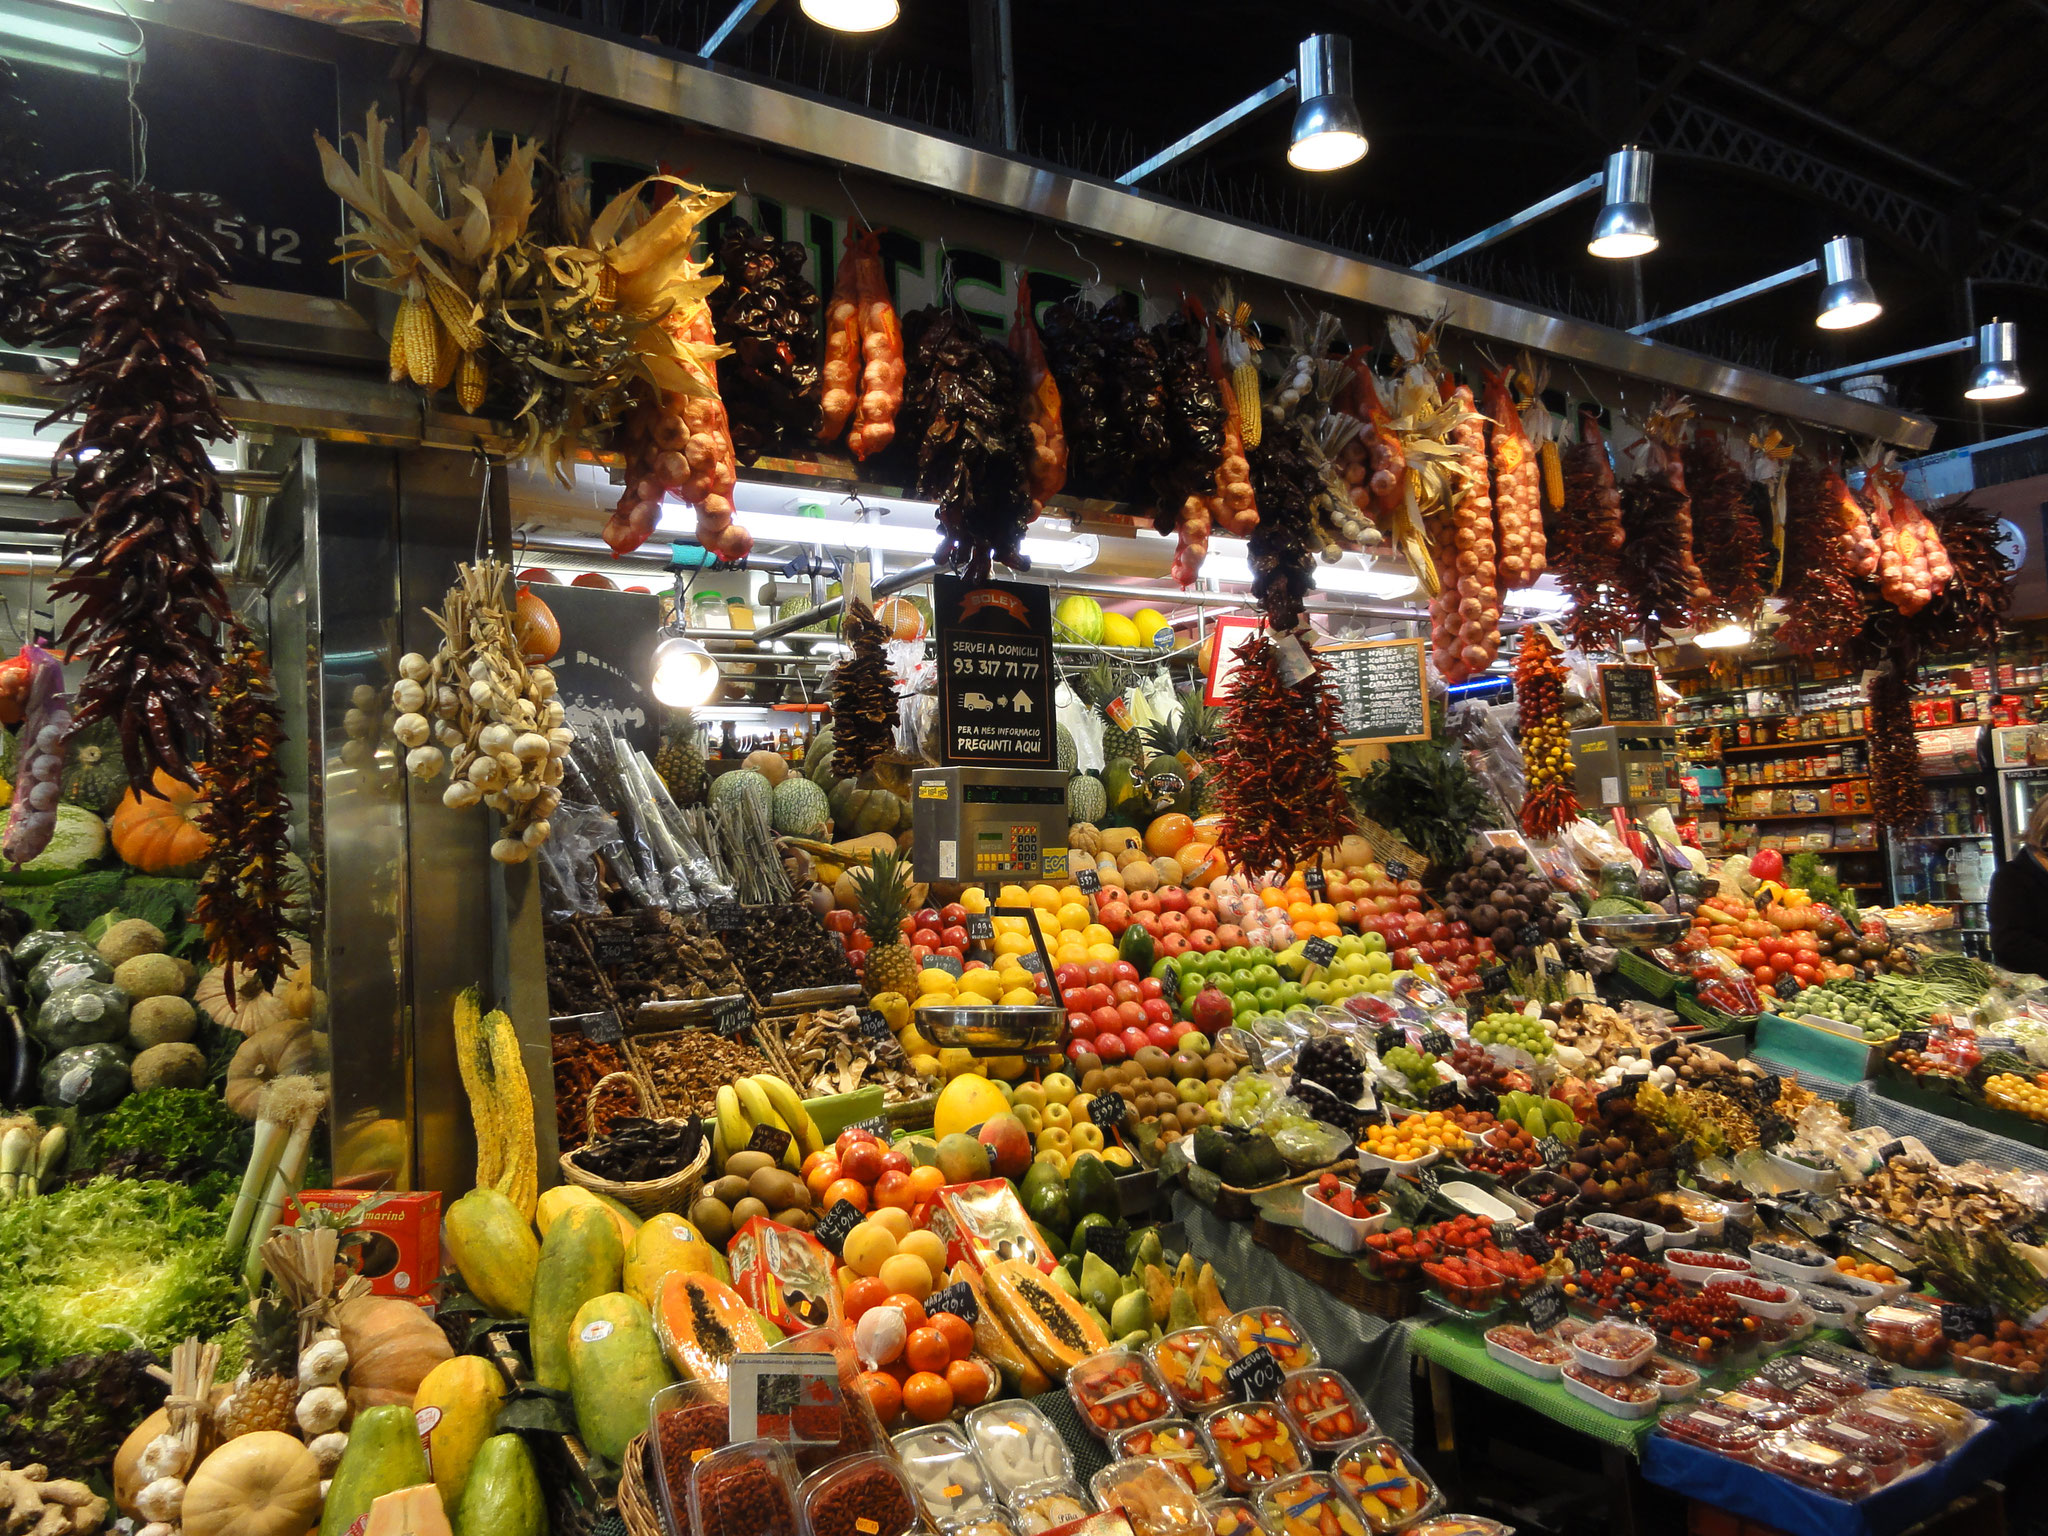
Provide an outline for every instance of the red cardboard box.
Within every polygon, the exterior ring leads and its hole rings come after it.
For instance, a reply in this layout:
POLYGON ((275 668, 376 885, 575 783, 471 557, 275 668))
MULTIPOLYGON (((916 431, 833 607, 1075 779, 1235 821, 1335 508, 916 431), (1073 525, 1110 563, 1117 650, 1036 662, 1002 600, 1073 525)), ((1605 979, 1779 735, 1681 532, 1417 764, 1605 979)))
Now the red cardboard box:
POLYGON ((285 1224, 296 1224, 302 1209, 311 1208, 343 1215, 361 1211, 343 1232, 337 1260, 370 1280, 372 1294, 428 1300, 440 1272, 441 1195, 438 1191, 376 1194, 347 1190, 307 1190, 294 1195, 283 1214, 285 1224))
POLYGON ((728 1257, 733 1287, 754 1308, 787 1334, 842 1322, 833 1256, 823 1243, 809 1234, 757 1215, 749 1220, 731 1240, 728 1257))
POLYGON ((1016 1187, 1004 1178, 945 1186, 937 1192, 935 1207, 926 1225, 947 1244, 947 1265, 967 1261, 980 1271, 1003 1259, 1023 1259, 1049 1275, 1057 1262, 1038 1235, 1020 1201, 1016 1187))

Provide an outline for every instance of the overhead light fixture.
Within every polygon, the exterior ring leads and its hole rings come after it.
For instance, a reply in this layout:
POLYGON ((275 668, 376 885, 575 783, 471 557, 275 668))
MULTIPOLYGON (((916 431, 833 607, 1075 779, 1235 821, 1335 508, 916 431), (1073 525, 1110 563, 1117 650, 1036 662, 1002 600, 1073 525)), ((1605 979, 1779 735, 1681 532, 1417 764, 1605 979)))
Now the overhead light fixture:
POLYGON ((877 31, 890 25, 899 17, 899 0, 801 0, 801 10, 808 18, 822 26, 841 32, 858 33, 877 31))
POLYGON ((0 57, 104 78, 121 79, 143 59, 144 42, 139 26, 118 9, 111 14, 99 7, 44 3, 40 0, 0 0, 0 57))
POLYGON ((1831 330, 1850 329, 1870 322, 1880 316, 1883 307, 1867 277, 1863 244, 1859 237, 1839 236, 1828 240, 1823 248, 1823 273, 1826 281, 1816 319, 1817 327, 1831 330))
POLYGON ((2015 323, 1994 320, 1978 329, 1979 364, 1965 393, 1966 398, 1979 401, 1992 401, 2016 398, 2027 391, 2017 367, 2017 332, 2015 323))
POLYGON ((1296 76, 1301 100, 1294 117, 1287 159, 1296 169, 1314 172, 1332 172, 1356 163, 1367 153, 1368 145, 1354 96, 1351 44, 1347 36, 1314 33, 1299 44, 1296 76))
POLYGON ((1692 642, 1697 646, 1704 649, 1737 648, 1749 644, 1754 637, 1749 628, 1737 622, 1731 622, 1716 629, 1695 635, 1692 642))
POLYGON ((700 642, 678 635, 670 634, 661 639, 655 648, 650 688, 657 701, 670 708, 694 709, 706 704, 719 685, 720 674, 717 662, 700 642))
MULTIPOLYGON (((856 521, 753 511, 743 507, 734 519, 759 541, 931 557, 937 553, 942 537, 937 527, 900 522, 856 521)), ((1064 539, 1028 538, 1022 541, 1022 551, 1035 567, 1044 566, 1066 572, 1079 571, 1093 564, 1099 552, 1099 540, 1094 534, 1080 534, 1064 539)), ((695 513, 679 503, 663 503, 656 530, 678 535, 694 532, 695 513)), ((892 501, 889 505, 896 510, 936 513, 933 503, 892 501)))
POLYGON ((1659 244, 1650 202, 1654 158, 1650 151, 1628 144, 1610 155, 1605 166, 1603 203, 1587 247, 1590 254, 1605 259, 1627 259, 1643 256, 1657 249, 1659 244))

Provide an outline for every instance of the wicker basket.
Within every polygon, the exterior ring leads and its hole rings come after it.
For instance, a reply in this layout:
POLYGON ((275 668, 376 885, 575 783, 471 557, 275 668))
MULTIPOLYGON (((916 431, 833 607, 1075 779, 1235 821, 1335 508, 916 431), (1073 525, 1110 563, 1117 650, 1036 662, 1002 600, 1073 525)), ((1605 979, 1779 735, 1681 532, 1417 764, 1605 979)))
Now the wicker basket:
MULTIPOLYGON (((699 1152, 685 1168, 659 1179, 635 1182, 612 1181, 587 1172, 574 1161, 574 1153, 561 1153, 559 1163, 563 1181, 591 1192, 616 1199, 644 1217, 667 1211, 683 1213, 694 1200, 710 1153, 709 1136, 703 1138, 699 1152)), ((638 1077, 631 1073, 613 1073, 601 1078, 591 1091, 590 1102, 593 1110, 598 1093, 608 1084, 620 1079, 631 1084, 650 1118, 648 1093, 638 1077)), ((663 1122, 680 1125, 679 1121, 663 1122)))
POLYGON ((657 1481, 651 1463, 653 1448, 650 1435, 644 1432, 629 1443, 624 1454, 622 1474, 618 1491, 618 1512, 630 1536, 669 1536, 659 1513, 657 1481))

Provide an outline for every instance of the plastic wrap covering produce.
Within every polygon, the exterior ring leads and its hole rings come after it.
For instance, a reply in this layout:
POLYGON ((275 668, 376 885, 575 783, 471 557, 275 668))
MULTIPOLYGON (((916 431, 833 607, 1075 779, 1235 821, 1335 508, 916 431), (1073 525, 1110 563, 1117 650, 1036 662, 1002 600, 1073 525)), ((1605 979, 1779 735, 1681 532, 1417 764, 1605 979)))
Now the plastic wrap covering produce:
POLYGON ((1683 472, 1680 443, 1691 408, 1681 400, 1654 412, 1645 426, 1645 468, 1621 487, 1625 541, 1621 550, 1619 578, 1644 639, 1656 644, 1668 629, 1690 627, 1708 591, 1696 561, 1691 501, 1683 472))
POLYGON ((1704 609, 1717 619, 1746 622, 1764 599, 1769 557, 1764 531, 1753 508, 1748 475, 1727 451, 1719 435, 1702 424, 1682 450, 1684 479, 1691 493, 1696 559, 1710 595, 1704 609))
POLYGON ((32 642, 22 650, 30 671, 28 701, 19 739, 16 782, 0 851, 16 868, 42 854, 55 830, 65 761, 65 742, 73 728, 73 719, 63 684, 62 667, 51 653, 32 642))
POLYGON ((1513 402, 1507 371, 1487 371, 1484 410, 1493 423, 1490 434, 1493 496, 1497 533, 1499 584, 1505 590, 1530 587, 1546 569, 1546 545, 1540 497, 1542 474, 1534 445, 1525 432, 1513 402))
POLYGON ((989 337, 958 306, 917 311, 905 319, 905 336, 914 364, 899 423, 915 443, 919 494, 936 499, 943 538, 935 558, 941 566, 965 570, 972 580, 986 577, 993 558, 1016 570, 1028 567, 1020 545, 1032 512, 1028 481, 1034 441, 1023 417, 1023 366, 1001 343, 989 337))
POLYGON ((738 461, 748 465, 780 445, 794 446, 814 439, 819 415, 820 345, 818 294, 802 273, 807 253, 801 242, 774 240, 737 218, 723 226, 715 264, 724 279, 708 300, 718 341, 732 350, 717 363, 718 380, 738 461))

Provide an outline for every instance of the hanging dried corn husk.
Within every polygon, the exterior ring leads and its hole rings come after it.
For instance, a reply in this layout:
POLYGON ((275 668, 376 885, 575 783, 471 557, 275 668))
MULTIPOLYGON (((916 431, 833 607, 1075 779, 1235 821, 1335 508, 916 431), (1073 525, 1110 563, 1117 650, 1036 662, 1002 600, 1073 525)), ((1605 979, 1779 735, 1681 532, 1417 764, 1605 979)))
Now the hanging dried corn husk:
POLYGON ((1230 372, 1230 384, 1236 402, 1237 422, 1245 449, 1256 448, 1262 440, 1263 422, 1260 377, 1255 356, 1262 348, 1262 342, 1250 329, 1251 306, 1248 302, 1234 301, 1230 285, 1225 283, 1217 310, 1224 360, 1230 372))

